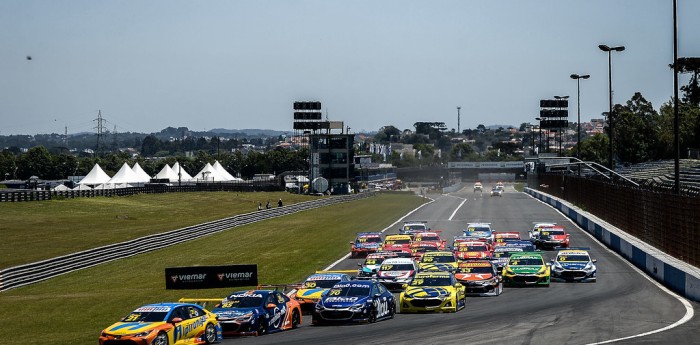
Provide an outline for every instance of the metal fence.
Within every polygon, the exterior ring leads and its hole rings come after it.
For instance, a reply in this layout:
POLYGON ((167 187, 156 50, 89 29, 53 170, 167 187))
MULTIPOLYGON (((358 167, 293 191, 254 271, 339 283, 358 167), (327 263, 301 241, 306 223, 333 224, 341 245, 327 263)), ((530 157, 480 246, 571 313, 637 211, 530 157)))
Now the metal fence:
POLYGON ((528 187, 539 190, 565 200, 602 219, 608 223, 669 254, 694 266, 700 266, 700 197, 689 195, 676 195, 669 191, 658 191, 618 184, 610 182, 567 175, 556 175, 540 174, 528 178, 528 187))
POLYGON ((268 209, 235 216, 219 220, 135 239, 33 263, 8 268, 0 271, 0 291, 3 291, 45 280, 66 273, 108 262, 159 249, 202 237, 214 233, 268 219, 317 208, 361 199, 376 195, 372 192, 339 196, 321 197, 317 199, 287 206, 268 209))
POLYGON ((210 191, 230 191, 241 192, 264 191, 284 191, 283 187, 276 183, 270 183, 266 181, 249 182, 213 182, 184 185, 148 184, 138 187, 114 188, 82 190, 56 191, 34 190, 18 190, 0 191, 0 202, 20 202, 85 197, 95 197, 102 196, 106 197, 156 193, 183 192, 210 191))

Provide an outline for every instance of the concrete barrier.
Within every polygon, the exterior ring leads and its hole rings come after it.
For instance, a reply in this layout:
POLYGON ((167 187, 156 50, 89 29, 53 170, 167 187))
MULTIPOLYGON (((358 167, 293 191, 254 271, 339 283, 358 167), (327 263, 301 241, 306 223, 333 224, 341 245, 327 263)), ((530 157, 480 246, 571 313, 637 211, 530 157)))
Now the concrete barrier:
POLYGON ((619 254, 623 257, 671 290, 693 301, 700 301, 700 269, 667 254, 647 244, 598 218, 582 210, 577 207, 543 192, 529 188, 525 188, 526 193, 560 211, 580 227, 592 235, 602 243, 619 254))

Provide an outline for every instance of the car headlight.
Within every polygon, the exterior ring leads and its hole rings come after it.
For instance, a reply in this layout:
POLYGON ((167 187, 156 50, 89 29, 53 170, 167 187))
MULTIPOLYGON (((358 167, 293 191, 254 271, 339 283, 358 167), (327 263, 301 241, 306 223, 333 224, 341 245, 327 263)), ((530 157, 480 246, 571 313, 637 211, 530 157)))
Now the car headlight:
POLYGON ((142 333, 133 334, 132 337, 146 337, 154 330, 147 330, 149 331, 140 332, 142 333))
POLYGON ((363 311, 363 310, 365 306, 364 304, 356 304, 352 306, 349 309, 354 312, 359 312, 363 311))
POLYGON ((251 321, 253 317, 253 313, 248 313, 243 315, 242 315, 235 318, 234 320, 238 322, 247 322, 251 321))
POLYGON ((513 275, 515 274, 513 270, 511 269, 509 268, 511 267, 506 266, 505 269, 505 273, 509 275, 513 275))
POLYGON ((562 265, 558 262, 556 261, 554 262, 552 267, 557 270, 563 270, 563 266, 560 266, 562 265))
POLYGON ((595 266, 591 263, 590 262, 584 267, 584 271, 593 271, 595 268, 595 266))
POLYGON ((540 270, 539 269, 537 273, 540 274, 544 274, 546 271, 546 266, 542 267, 540 270))

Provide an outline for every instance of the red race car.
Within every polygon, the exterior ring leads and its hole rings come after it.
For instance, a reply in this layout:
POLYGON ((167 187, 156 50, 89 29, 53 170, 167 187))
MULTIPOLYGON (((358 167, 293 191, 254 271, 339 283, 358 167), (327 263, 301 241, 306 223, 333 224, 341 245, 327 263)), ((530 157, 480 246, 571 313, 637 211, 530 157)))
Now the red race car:
POLYGON ((415 234, 414 239, 414 243, 434 243, 438 246, 439 250, 444 250, 446 245, 446 241, 441 239, 439 234, 440 230, 437 231, 423 232, 415 234))
POLYGON ((486 243, 479 241, 472 241, 470 242, 463 242, 459 244, 455 251, 455 256, 460 260, 492 259, 493 253, 491 247, 486 243))

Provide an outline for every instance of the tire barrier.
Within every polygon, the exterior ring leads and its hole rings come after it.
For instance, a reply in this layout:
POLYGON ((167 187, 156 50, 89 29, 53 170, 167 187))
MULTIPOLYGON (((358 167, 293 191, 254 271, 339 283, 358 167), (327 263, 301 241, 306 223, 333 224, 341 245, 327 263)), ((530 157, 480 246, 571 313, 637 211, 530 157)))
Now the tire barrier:
POLYGON ((98 265, 104 263, 156 250, 188 241, 240 226, 312 209, 363 199, 376 194, 372 192, 339 196, 325 197, 314 200, 302 202, 282 207, 277 207, 234 216, 210 222, 143 237, 119 243, 104 246, 37 262, 11 267, 0 271, 0 292, 49 279, 59 275, 98 265))

